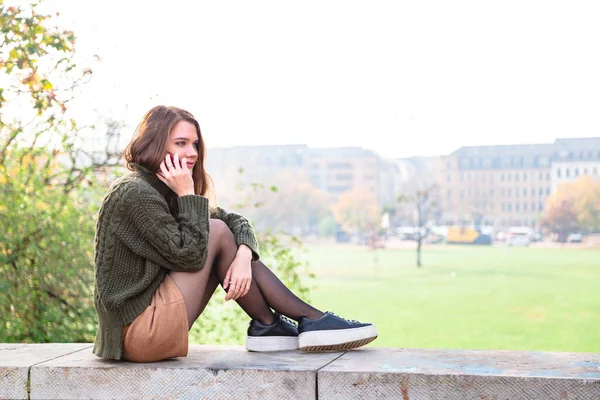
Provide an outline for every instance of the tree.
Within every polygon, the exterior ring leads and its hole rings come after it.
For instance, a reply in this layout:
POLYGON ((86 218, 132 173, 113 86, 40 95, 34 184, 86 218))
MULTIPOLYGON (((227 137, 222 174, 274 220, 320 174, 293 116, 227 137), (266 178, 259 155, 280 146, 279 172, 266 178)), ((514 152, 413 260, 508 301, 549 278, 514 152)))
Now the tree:
POLYGON ((331 206, 331 210, 333 214, 335 221, 340 224, 343 229, 349 232, 362 234, 365 233, 370 233, 378 231, 381 219, 381 209, 374 194, 369 190, 362 188, 356 188, 341 195, 338 201, 331 206))
POLYGON ((270 184, 277 187, 277 191, 266 191, 262 197, 262 206, 250 211, 249 215, 253 216, 258 227, 265 229, 284 230, 293 234, 303 234, 316 231, 318 226, 319 220, 328 214, 328 197, 326 193, 314 187, 309 181, 307 176, 289 171, 284 171, 273 176, 270 184))
POLYGON ((429 185, 423 188, 415 188, 409 193, 400 195, 398 199, 398 205, 400 209, 399 213, 414 227, 414 234, 413 239, 417 244, 417 267, 422 267, 421 258, 421 250, 423 242, 430 233, 430 225, 433 221, 437 210, 437 204, 435 200, 437 185, 429 185))
POLYGON ((2 237, 0 244, 0 342, 49 342, 92 341, 95 328, 92 291, 93 284, 93 268, 92 257, 96 206, 100 191, 95 174, 100 168, 116 163, 115 152, 107 150, 104 154, 86 152, 81 135, 87 127, 80 127, 70 115, 67 107, 76 89, 91 76, 91 70, 77 67, 73 59, 74 33, 53 26, 52 16, 37 13, 38 3, 23 7, 7 7, 0 2, 0 25, 3 31, 0 46, 0 154, 0 230, 2 237))
POLYGON ((587 232, 591 232, 600 230, 600 180, 594 180, 588 175, 584 175, 576 180, 571 186, 574 197, 574 209, 581 229, 587 232))
POLYGON ((588 176, 583 176, 571 183, 566 183, 559 185, 556 191, 548 198, 546 206, 546 211, 542 221, 542 225, 563 237, 571 233, 581 230, 590 232, 600 229, 600 182, 594 181, 588 176))

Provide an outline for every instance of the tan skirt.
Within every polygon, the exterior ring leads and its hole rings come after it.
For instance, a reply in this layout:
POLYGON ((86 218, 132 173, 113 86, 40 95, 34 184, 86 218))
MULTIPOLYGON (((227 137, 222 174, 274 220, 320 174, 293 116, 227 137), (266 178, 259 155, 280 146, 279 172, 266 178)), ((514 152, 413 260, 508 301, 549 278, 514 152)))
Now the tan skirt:
POLYGON ((153 362, 171 358, 188 356, 188 325, 186 309, 184 299, 179 289, 167 274, 164 280, 154 294, 150 305, 128 325, 123 328, 123 347, 122 358, 129 361, 138 362, 153 362))

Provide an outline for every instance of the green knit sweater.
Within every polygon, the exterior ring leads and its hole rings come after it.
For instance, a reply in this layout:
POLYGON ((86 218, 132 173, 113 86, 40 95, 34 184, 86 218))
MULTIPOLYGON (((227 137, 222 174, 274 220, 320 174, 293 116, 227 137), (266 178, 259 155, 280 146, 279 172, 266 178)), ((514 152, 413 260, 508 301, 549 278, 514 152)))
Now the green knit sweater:
POLYGON ((203 267, 207 257, 207 247, 209 235, 209 217, 223 220, 232 231, 238 244, 244 244, 252 249, 254 262, 259 258, 258 245, 254 231, 247 219, 235 213, 229 213, 219 207, 210 212, 208 198, 197 195, 178 196, 151 171, 134 164, 135 171, 115 181, 104 198, 98 216, 95 241, 95 305, 98 317, 98 327, 93 353, 100 357, 111 359, 120 359, 122 350, 122 328, 132 322, 151 302, 151 298, 169 271, 198 271, 203 267))

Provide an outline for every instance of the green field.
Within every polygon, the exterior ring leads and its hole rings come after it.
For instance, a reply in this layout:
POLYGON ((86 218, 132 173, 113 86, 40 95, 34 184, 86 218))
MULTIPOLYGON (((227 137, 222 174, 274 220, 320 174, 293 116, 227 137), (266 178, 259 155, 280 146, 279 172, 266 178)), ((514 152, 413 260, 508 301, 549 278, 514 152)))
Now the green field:
POLYGON ((486 247, 439 246, 424 248, 422 269, 415 268, 415 250, 387 249, 373 253, 362 247, 310 245, 302 256, 317 277, 312 283, 311 302, 320 309, 332 311, 347 318, 370 321, 377 325, 380 336, 372 345, 391 347, 483 349, 600 352, 600 249, 561 249, 512 248, 486 247))

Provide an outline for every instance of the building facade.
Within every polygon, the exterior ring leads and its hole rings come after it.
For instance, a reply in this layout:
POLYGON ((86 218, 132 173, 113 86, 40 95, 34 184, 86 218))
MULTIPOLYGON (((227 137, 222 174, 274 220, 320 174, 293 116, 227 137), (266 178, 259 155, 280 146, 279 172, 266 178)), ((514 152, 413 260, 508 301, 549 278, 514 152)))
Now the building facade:
POLYGON ((582 139, 558 139, 552 144, 462 147, 450 155, 442 158, 438 182, 440 189, 440 201, 443 212, 442 221, 447 224, 479 225, 492 226, 498 231, 513 226, 527 226, 537 229, 548 198, 555 190, 559 183, 575 180, 579 176, 586 173, 591 175, 600 170, 600 138, 584 138, 582 139))

